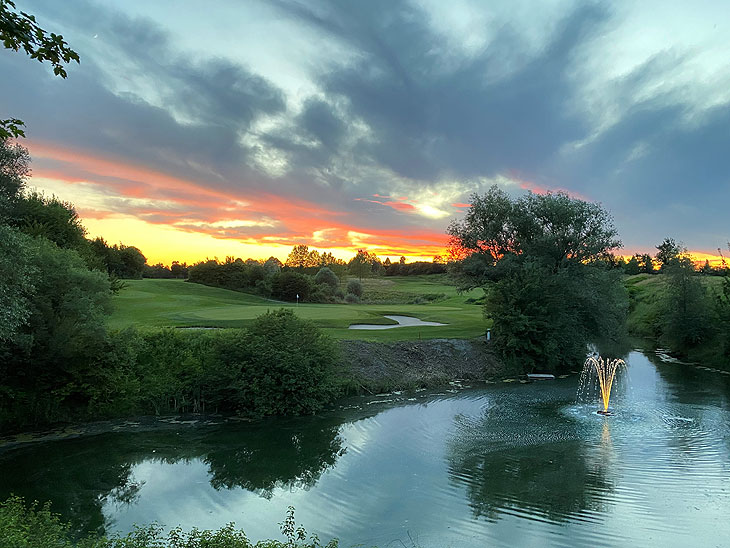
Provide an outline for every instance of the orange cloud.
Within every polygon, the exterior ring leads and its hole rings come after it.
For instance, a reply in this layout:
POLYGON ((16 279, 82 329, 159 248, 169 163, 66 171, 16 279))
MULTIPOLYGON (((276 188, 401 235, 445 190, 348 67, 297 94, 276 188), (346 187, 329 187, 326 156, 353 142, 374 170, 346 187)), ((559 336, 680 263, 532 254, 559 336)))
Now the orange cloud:
MULTIPOLYGON (((28 146, 37 163, 34 173, 35 182, 75 203, 92 236, 102 236, 110 242, 122 242, 139 247, 151 262, 191 261, 211 255, 211 250, 219 251, 223 242, 232 249, 245 250, 249 257, 267 257, 274 251, 302 243, 334 251, 339 256, 352 256, 358 248, 365 248, 382 256, 420 258, 445 254, 446 235, 439 231, 420 230, 407 232, 354 225, 350 212, 327 209, 319 204, 301 199, 258 190, 216 187, 217 179, 208 183, 178 177, 141 165, 133 165, 114 158, 95 156, 86 152, 37 141, 28 146), (179 238, 181 245, 171 245, 173 238, 179 238), (157 246, 155 239, 166 244, 157 246), (170 256, 173 249, 179 256, 170 256)), ((394 198, 376 195, 380 200, 366 200, 406 212, 416 208, 406 197, 394 198)))

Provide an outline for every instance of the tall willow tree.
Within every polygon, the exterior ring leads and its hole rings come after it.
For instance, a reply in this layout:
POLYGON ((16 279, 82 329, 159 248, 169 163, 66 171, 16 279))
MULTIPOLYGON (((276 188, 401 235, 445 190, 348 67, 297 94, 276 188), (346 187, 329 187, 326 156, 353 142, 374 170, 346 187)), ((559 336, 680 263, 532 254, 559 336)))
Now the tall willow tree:
POLYGON ((462 289, 482 287, 486 290, 485 315, 494 321, 495 346, 507 362, 520 365, 527 371, 540 370, 557 371, 576 367, 584 360, 588 343, 616 339, 622 334, 627 307, 627 300, 618 272, 609 270, 606 259, 612 250, 621 246, 612 218, 600 205, 573 198, 563 193, 531 194, 514 199, 494 185, 484 196, 474 195, 464 219, 452 223, 448 228, 452 256, 461 258, 451 270, 462 289))

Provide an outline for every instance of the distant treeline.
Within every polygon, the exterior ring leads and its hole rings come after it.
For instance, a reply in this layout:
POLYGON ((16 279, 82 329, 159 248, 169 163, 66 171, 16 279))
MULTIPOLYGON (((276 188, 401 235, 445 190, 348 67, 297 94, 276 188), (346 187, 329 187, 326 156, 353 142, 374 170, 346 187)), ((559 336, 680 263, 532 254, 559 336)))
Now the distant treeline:
POLYGON ((401 276, 420 275, 443 274, 447 272, 447 267, 445 263, 440 262, 436 262, 416 261, 418 262, 406 263, 394 263, 385 265, 385 276, 401 276))
POLYGON ((439 256, 434 257, 433 262, 423 261, 407 262, 405 257, 401 257, 399 262, 392 262, 387 257, 384 262, 376 255, 365 250, 359 250, 353 258, 346 262, 333 256, 331 252, 320 252, 316 250, 310 250, 307 245, 295 245, 284 263, 274 256, 264 260, 228 257, 223 261, 216 259, 207 259, 190 266, 175 260, 169 268, 161 263, 153 265, 143 265, 142 276, 146 278, 169 279, 185 279, 191 276, 191 281, 224 287, 254 289, 257 282, 280 270, 293 270, 305 275, 314 276, 324 267, 330 268, 339 278, 349 275, 360 278, 378 276, 398 276, 444 274, 447 270, 446 262, 439 256), (191 275, 194 270, 196 274, 191 275))
POLYGON ((446 273, 446 264, 438 258, 433 262, 419 262, 407 263, 403 256, 398 263, 391 263, 388 258, 384 263, 374 254, 361 250, 348 262, 335 258, 331 253, 320 253, 316 250, 309 250, 306 245, 297 245, 284 263, 272 256, 266 261, 228 257, 223 261, 208 259, 189 266, 176 263, 178 276, 173 275, 173 271, 162 266, 148 267, 145 276, 159 278, 183 277, 185 273, 189 282, 253 293, 279 300, 324 303, 359 302, 362 297, 362 285, 355 279, 345 283, 347 277, 360 279, 381 276, 398 276, 440 274, 446 273))
POLYGON ((263 262, 250 259, 245 260, 229 257, 223 262, 212 259, 196 264, 188 268, 188 282, 196 283, 238 291, 254 293, 266 297, 284 301, 315 302, 320 303, 359 302, 362 292, 362 285, 356 280, 351 280, 345 285, 343 279, 348 270, 345 266, 337 264, 318 267, 292 267, 283 265, 278 259, 272 257, 263 262))

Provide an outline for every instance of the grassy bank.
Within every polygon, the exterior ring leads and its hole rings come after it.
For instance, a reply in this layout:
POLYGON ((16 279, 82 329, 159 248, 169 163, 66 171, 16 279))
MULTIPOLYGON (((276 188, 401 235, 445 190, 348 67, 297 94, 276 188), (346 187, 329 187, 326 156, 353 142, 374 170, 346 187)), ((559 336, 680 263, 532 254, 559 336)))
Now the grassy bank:
POLYGON ((624 281, 630 297, 630 305, 627 325, 629 334, 650 341, 657 347, 662 347, 683 358, 726 369, 730 368, 728 361, 727 297, 722 297, 724 278, 717 276, 689 276, 683 285, 672 284, 672 278, 666 274, 627 276, 624 281))
POLYGON ((238 328, 248 326, 254 318, 270 310, 281 308, 291 309, 300 317, 311 321, 333 338, 387 342, 391 341, 442 338, 474 338, 483 334, 487 325, 482 314, 482 307, 473 302, 482 295, 481 289, 459 295, 454 286, 447 284, 441 275, 363 279, 364 298, 375 302, 360 304, 293 304, 274 301, 253 295, 174 280, 136 280, 126 282, 126 287, 113 299, 114 310, 109 320, 109 328, 118 329, 132 326, 143 329, 150 327, 201 327, 238 328), (412 316, 425 321, 433 321, 448 324, 441 327, 407 327, 377 331, 350 330, 348 325, 360 323, 385 324, 394 323, 382 316, 390 314, 412 316))

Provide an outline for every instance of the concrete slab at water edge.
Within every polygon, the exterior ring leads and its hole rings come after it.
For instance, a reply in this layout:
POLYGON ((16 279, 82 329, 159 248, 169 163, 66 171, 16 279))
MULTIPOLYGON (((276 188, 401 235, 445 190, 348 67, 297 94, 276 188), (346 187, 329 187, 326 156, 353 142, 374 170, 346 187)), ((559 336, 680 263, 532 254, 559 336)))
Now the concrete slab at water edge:
POLYGON ((400 327, 412 327, 441 326, 448 325, 443 323, 423 321, 415 317, 395 315, 385 315, 384 317, 397 322, 397 324, 380 325, 374 324, 352 324, 347 329, 372 330, 392 329, 400 327))

